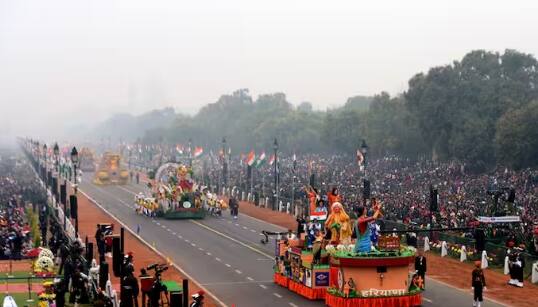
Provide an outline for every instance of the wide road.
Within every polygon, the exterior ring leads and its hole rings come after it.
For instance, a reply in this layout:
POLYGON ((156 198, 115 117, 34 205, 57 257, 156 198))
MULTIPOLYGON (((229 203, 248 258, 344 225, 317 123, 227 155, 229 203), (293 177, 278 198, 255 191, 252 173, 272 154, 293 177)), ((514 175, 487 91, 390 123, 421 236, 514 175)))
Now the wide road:
MULTIPOLYGON (((260 243, 262 230, 282 231, 283 228, 240 214, 239 219, 234 221, 225 211, 223 218, 208 217, 203 220, 170 220, 149 218, 136 214, 134 210, 134 196, 145 189, 143 185, 130 184, 123 186, 96 186, 91 183, 92 173, 84 174, 84 179, 80 189, 87 194, 133 231, 140 229, 139 235, 146 241, 153 245, 224 303, 229 306, 245 307, 256 306, 324 306, 322 301, 313 302, 272 283, 274 250, 275 246, 274 242, 264 245, 260 243)), ((462 291, 442 284, 431 279, 427 279, 427 290, 424 295, 424 306, 471 306, 472 296, 469 291, 462 291)), ((502 306, 488 300, 483 306, 502 306)))

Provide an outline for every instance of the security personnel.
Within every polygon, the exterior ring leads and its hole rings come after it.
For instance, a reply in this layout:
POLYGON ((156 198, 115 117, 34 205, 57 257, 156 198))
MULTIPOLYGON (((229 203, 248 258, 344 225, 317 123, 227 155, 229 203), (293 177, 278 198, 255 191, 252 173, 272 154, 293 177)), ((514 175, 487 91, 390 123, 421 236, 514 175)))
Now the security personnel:
POLYGON ((483 270, 481 268, 481 262, 476 260, 475 264, 475 268, 472 272, 472 288, 474 291, 474 295, 473 306, 477 307, 481 307, 481 303, 483 300, 483 292, 486 288, 486 283, 483 270))
POLYGON ((127 272, 125 272, 125 275, 122 280, 121 287, 122 287, 121 292, 121 300, 120 307, 138 307, 138 299, 137 299, 139 292, 138 280, 136 278, 133 274, 133 272, 128 266, 127 272))
POLYGON ((423 251, 421 250, 418 251, 418 256, 415 257, 415 270, 417 271, 417 275, 421 277, 423 281, 423 286, 425 283, 425 274, 427 270, 427 262, 426 258, 423 254, 423 251))

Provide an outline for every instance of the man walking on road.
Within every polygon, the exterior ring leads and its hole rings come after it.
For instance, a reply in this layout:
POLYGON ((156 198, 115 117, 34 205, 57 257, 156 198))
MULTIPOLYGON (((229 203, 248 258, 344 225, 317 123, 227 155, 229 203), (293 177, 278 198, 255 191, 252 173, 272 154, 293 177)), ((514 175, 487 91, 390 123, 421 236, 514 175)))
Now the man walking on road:
MULTIPOLYGON (((424 285, 425 285, 425 274, 427 270, 427 262, 422 250, 418 250, 418 256, 415 257, 415 270, 417 271, 417 275, 421 277, 424 285)), ((424 290, 424 286, 423 287, 424 290)))
POLYGON ((230 212, 234 219, 237 219, 238 214, 238 210, 239 204, 237 200, 232 196, 229 200, 229 202, 230 212))
POLYGON ((481 303, 483 300, 483 290, 486 290, 486 284, 484 274, 482 269, 481 268, 481 262, 476 260, 475 264, 476 268, 472 271, 472 288, 474 292, 474 295, 473 306, 477 307, 481 307, 481 303))

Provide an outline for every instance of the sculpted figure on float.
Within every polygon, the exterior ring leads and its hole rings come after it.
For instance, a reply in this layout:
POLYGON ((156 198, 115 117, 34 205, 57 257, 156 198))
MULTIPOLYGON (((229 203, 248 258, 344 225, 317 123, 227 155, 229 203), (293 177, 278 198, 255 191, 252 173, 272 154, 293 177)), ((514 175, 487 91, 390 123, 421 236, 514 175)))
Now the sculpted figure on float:
POLYGON ((191 177, 190 179, 190 174, 188 168, 184 165, 182 165, 178 167, 177 172, 179 180, 178 184, 181 189, 182 192, 192 192, 193 187, 193 183, 191 177))
POLYGON ((341 203, 336 202, 331 205, 331 212, 328 217, 325 223, 325 227, 330 234, 330 240, 332 244, 347 244, 351 241, 352 229, 350 219, 348 215, 345 211, 341 203))

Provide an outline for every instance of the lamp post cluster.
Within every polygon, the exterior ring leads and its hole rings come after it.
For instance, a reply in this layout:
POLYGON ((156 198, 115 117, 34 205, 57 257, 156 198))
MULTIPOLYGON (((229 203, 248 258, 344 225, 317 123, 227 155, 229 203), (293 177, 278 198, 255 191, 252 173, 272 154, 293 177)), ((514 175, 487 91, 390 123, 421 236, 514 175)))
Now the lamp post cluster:
POLYGON ((61 160, 60 148, 57 142, 52 146, 52 154, 49 154, 49 148, 45 142, 41 148, 38 141, 32 141, 33 148, 32 150, 37 168, 43 181, 51 190, 53 196, 53 200, 63 205, 64 217, 64 231, 66 228, 68 216, 67 212, 68 204, 71 209, 70 216, 74 219, 75 225, 75 235, 78 239, 78 215, 76 211, 78 211, 77 200, 77 171, 79 160, 77 148, 73 147, 70 154, 70 164, 61 160), (74 193, 68 199, 67 194, 67 181, 73 179, 73 185, 74 193), (63 183, 60 182, 63 178, 63 183))

